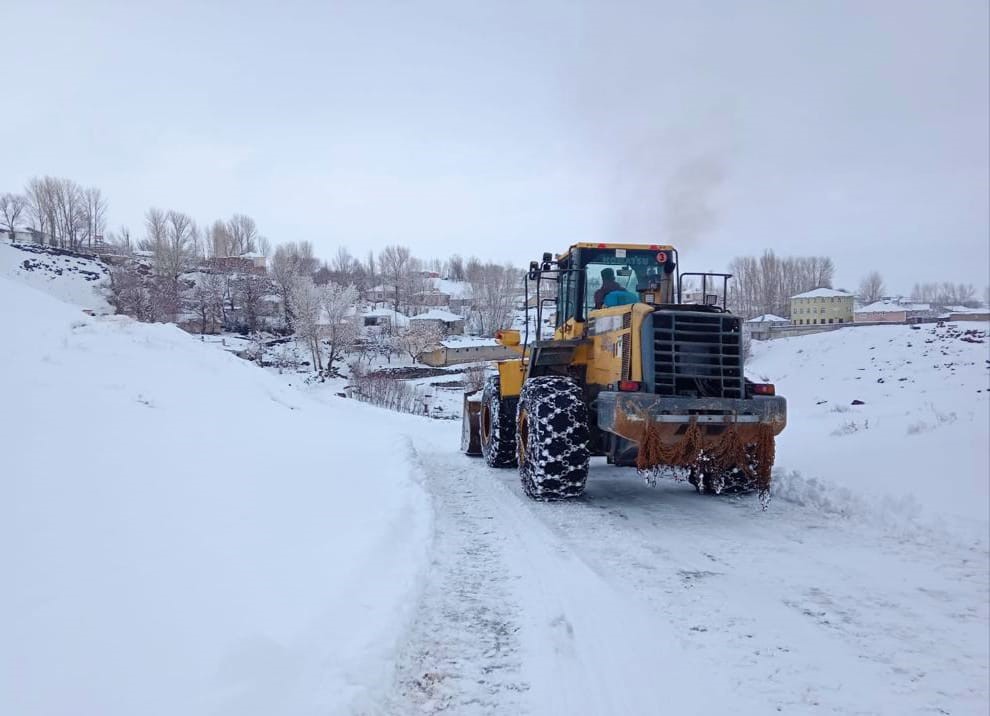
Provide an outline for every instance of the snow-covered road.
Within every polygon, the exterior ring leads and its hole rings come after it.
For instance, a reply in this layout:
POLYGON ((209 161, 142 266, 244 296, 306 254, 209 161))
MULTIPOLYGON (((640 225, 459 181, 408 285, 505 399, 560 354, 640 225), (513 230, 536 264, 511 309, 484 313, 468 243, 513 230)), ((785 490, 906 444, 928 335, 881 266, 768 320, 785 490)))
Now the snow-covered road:
POLYGON ((679 713, 984 713, 987 701, 988 558, 984 543, 967 545, 942 534, 870 521, 868 515, 842 517, 779 499, 764 514, 754 499, 701 497, 685 484, 661 481, 655 489, 638 480, 634 472, 594 463, 585 498, 571 503, 543 504, 525 499, 514 470, 496 470, 437 445, 437 434, 419 442, 420 458, 436 510, 435 547, 416 621, 400 658, 401 674, 384 712, 623 714, 679 713))

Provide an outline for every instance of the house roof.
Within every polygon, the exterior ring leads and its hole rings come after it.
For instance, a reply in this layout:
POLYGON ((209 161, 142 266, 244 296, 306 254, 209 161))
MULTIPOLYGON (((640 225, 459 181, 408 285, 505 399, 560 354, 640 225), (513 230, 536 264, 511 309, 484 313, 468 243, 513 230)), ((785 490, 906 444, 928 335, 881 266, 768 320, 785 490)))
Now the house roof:
POLYGON ((446 348, 462 348, 485 347, 495 347, 499 345, 493 338, 467 337, 456 337, 452 336, 441 341, 441 345, 446 348))
POLYGON ((916 303, 904 302, 894 299, 883 299, 856 309, 855 313, 861 314, 870 313, 888 313, 908 311, 931 311, 931 304, 923 303, 916 303))
POLYGON ((816 288, 816 289, 792 296, 791 299, 802 298, 838 297, 852 297, 852 295, 846 292, 829 288, 816 288))
POLYGON ((947 306, 943 309, 948 312, 962 314, 981 314, 988 313, 990 308, 984 307, 979 307, 975 308, 963 306, 947 306))
POLYGON ((791 320, 772 314, 765 314, 745 321, 749 323, 778 322, 789 323, 791 320))
POLYGON ((468 299, 472 297, 473 293, 471 284, 465 281, 457 281, 449 279, 435 278, 431 280, 432 288, 439 292, 450 296, 456 299, 468 299))
POLYGON ((385 317, 389 318, 394 326, 399 327, 407 326, 409 319, 402 313, 389 308, 382 307, 369 310, 362 313, 363 317, 385 317))
POLYGON ((438 309, 434 309, 425 313, 410 317, 410 320, 435 320, 447 323, 459 321, 463 321, 463 317, 448 311, 438 309))

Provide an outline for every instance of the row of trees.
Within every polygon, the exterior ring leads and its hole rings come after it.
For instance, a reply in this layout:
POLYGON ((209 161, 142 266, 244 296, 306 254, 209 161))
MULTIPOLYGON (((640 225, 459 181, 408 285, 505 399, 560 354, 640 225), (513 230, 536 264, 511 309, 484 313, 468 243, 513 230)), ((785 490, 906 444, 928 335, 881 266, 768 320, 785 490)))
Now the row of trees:
MULTIPOLYGON (((942 306, 974 306, 978 305, 976 288, 971 284, 946 282, 938 283, 937 282, 915 284, 912 291, 911 298, 920 302, 931 303, 942 306)), ((990 301, 990 289, 985 292, 986 300, 990 301)))
MULTIPOLYGON (((728 302, 734 311, 748 318, 769 313, 787 317, 790 310, 790 297, 817 288, 832 288, 835 269, 832 259, 828 257, 779 257, 772 251, 766 251, 760 256, 737 257, 730 263, 729 270, 734 276, 730 284, 728 302)), ((960 305, 978 306, 975 287, 971 284, 940 282, 916 284, 910 297, 914 300, 939 306, 960 305)), ((862 278, 856 295, 863 304, 873 303, 888 295, 882 275, 877 271, 871 271, 862 278)), ((990 288, 985 299, 990 301, 990 288)))
POLYGON ((728 303, 735 311, 746 318, 769 313, 785 316, 789 314, 791 296, 817 288, 832 288, 835 269, 834 263, 830 257, 779 257, 769 249, 760 256, 744 256, 733 259, 727 271, 735 276, 729 285, 728 303))
POLYGON ((108 204, 100 189, 95 187, 83 187, 72 180, 47 176, 42 178, 34 178, 29 181, 23 193, 5 193, 0 196, 0 218, 5 229, 11 234, 26 223, 34 229, 40 240, 62 248, 74 250, 84 246, 91 247, 102 235, 106 227, 108 204))

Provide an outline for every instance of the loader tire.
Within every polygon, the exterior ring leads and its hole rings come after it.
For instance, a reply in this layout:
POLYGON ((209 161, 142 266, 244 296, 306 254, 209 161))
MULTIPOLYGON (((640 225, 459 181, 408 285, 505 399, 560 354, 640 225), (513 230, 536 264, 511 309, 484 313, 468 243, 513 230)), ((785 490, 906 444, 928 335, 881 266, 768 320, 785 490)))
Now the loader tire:
POLYGON ((588 474, 590 453, 588 445, 590 436, 586 403, 580 386, 570 379, 556 376, 546 376, 528 379, 522 389, 518 405, 517 423, 520 478, 525 492, 531 499, 550 500, 575 498, 583 494, 588 474))
POLYGON ((517 463, 515 434, 516 430, 516 398, 503 398, 501 394, 499 376, 491 376, 485 382, 482 395, 482 404, 480 420, 480 433, 482 453, 488 466, 498 468, 514 467, 517 463))

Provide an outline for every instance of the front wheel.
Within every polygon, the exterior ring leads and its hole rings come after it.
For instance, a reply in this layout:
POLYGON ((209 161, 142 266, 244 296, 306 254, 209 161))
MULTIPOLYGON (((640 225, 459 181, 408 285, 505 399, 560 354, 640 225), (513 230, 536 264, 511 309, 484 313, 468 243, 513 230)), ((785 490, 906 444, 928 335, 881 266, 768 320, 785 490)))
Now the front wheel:
POLYGON ((497 468, 512 467, 516 465, 516 450, 515 437, 516 419, 514 398, 503 398, 501 394, 499 376, 491 376, 485 382, 482 394, 479 422, 481 450, 487 464, 497 468))
POLYGON ((566 499, 580 496, 584 492, 589 468, 589 434, 587 408, 581 388, 572 379, 556 376, 530 378, 524 385, 519 398, 517 418, 517 442, 521 481, 526 494, 533 499, 545 500, 566 499))

